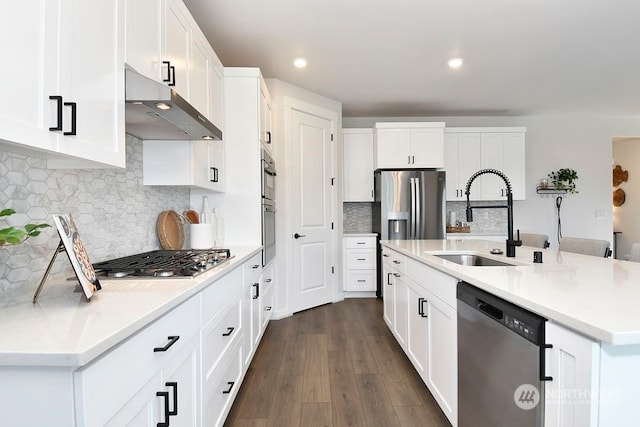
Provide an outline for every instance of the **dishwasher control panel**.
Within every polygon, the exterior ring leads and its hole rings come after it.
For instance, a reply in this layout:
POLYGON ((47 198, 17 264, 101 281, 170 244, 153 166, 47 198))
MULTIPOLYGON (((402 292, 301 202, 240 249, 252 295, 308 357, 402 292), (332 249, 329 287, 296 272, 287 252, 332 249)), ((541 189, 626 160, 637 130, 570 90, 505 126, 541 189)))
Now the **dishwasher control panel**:
POLYGON ((535 341, 538 336, 538 327, 527 323, 521 319, 512 316, 508 314, 505 314, 503 323, 510 329, 522 336, 531 341, 535 341))

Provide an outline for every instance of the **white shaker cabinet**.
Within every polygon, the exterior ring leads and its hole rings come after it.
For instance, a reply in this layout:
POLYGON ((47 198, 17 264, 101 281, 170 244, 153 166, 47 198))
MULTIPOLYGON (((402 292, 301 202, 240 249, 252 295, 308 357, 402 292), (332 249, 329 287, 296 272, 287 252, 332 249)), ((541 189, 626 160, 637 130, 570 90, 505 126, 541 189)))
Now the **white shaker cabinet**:
POLYGON ((260 298, 260 278, 262 267, 260 253, 244 264, 243 269, 242 317, 245 330, 243 341, 244 361, 243 367, 246 372, 261 337, 260 298))
MULTIPOLYGON (((363 296, 362 292, 367 292, 371 293, 376 291, 377 284, 376 253, 377 239, 376 235, 345 235, 343 238, 344 270, 343 274, 344 286, 343 288, 345 292, 360 292, 363 296)), ((355 296, 359 294, 352 294, 355 296)))
POLYGON ((143 145, 143 185, 172 186, 181 186, 202 189, 219 192, 225 192, 224 147, 223 141, 214 140, 174 141, 162 141, 144 140, 143 145))
MULTIPOLYGON (((496 169, 504 173, 510 181, 514 200, 525 200, 526 196, 525 183, 525 140, 526 128, 520 127, 471 127, 467 128, 445 128, 444 159, 447 180, 446 191, 447 201, 461 201, 466 200, 466 184, 471 176, 476 172, 482 169, 496 169)), ((478 177, 473 181, 470 194, 470 200, 501 200, 506 198, 506 187, 503 180, 492 174, 486 174, 478 177)))
POLYGON ((222 64, 193 18, 181 0, 126 0, 125 62, 137 72, 141 74, 170 86, 220 129, 223 130, 223 69, 222 64))
POLYGON ((398 342, 403 349, 442 410, 453 426, 457 426, 457 340, 456 279, 383 246, 383 292, 384 319, 398 342))
MULTIPOLYGON (((468 179, 477 171, 481 169, 480 146, 481 134, 478 132, 456 132, 446 127, 444 135, 444 168, 446 172, 446 201, 462 201, 466 200, 465 190, 468 179)), ((474 182, 472 195, 481 193, 481 182, 474 182)))
MULTIPOLYGON (((482 168, 496 169, 502 171, 508 178, 512 186, 513 200, 524 200, 526 195, 525 186, 525 131, 516 131, 509 129, 500 132, 483 132, 481 136, 481 162, 482 168)), ((482 183, 482 196, 484 200, 495 200, 506 197, 506 188, 503 181, 498 176, 484 175, 478 178, 482 183)))
POLYGON ((273 142, 272 137, 272 128, 273 124, 272 119, 272 112, 271 97, 265 82, 262 78, 260 81, 260 140, 265 148, 271 153, 273 149, 272 146, 273 142))
POLYGON ((443 143, 444 123, 440 122, 384 122, 375 124, 375 136, 374 140, 375 150, 375 169, 422 168, 442 168, 444 164, 444 147, 443 143))
POLYGON ((360 129, 355 128, 351 129, 343 129, 343 200, 345 202, 371 202, 374 200, 373 159, 373 129, 368 128, 360 129))
POLYGON ((41 1, 30 0, 14 5, 3 13, 0 22, 4 31, 12 37, 12 42, 3 43, 0 52, 6 58, 11 58, 12 66, 6 68, 0 87, 8 100, 0 108, 0 138, 17 146, 41 151, 52 168, 83 167, 125 167, 123 49, 123 33, 122 0, 104 0, 93 2, 77 0, 41 1))
POLYGON ((600 346, 597 342, 552 322, 546 322, 546 343, 553 345, 546 352, 547 363, 546 374, 553 379, 545 382, 545 427, 586 427, 598 425, 598 402, 597 398, 600 385, 600 346))
POLYGON ((383 247, 383 282, 382 286, 383 300, 383 317, 396 339, 403 349, 406 349, 407 323, 408 314, 407 299, 407 288, 405 272, 407 259, 406 257, 394 251, 383 247))

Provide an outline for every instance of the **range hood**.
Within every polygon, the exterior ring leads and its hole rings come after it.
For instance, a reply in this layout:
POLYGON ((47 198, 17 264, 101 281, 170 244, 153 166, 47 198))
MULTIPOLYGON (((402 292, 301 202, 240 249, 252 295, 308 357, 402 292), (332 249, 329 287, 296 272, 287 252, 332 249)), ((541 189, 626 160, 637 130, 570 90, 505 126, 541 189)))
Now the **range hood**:
POLYGON ((143 140, 222 140, 222 133, 219 129, 175 91, 168 86, 144 76, 128 68, 125 68, 125 101, 126 133, 143 140))

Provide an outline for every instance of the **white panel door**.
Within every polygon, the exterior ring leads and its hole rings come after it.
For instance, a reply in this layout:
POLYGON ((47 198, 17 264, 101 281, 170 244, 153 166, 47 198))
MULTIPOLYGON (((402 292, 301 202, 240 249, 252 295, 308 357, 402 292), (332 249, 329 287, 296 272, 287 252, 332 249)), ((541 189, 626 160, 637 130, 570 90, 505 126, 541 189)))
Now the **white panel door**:
POLYGON ((292 230, 294 230, 293 261, 293 311, 296 312, 331 302, 333 285, 332 264, 333 243, 332 234, 332 199, 333 189, 331 181, 333 169, 331 136, 333 123, 329 120, 294 110, 291 116, 292 146, 292 230))

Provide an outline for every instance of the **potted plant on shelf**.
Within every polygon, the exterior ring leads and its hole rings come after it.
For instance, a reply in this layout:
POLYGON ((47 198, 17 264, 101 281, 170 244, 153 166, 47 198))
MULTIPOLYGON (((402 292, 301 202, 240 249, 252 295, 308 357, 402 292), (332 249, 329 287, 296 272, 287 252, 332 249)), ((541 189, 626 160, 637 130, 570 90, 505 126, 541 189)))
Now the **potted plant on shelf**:
MULTIPOLYGON (((43 229, 51 226, 47 223, 35 224, 28 223, 23 227, 17 227, 11 226, 6 228, 0 229, 0 247, 7 245, 15 245, 23 242, 29 238, 40 235, 41 229, 43 229)), ((12 209, 8 208, 0 211, 0 218, 9 216, 17 212, 12 209)))
POLYGON ((548 176, 550 180, 550 184, 552 189, 566 190, 569 193, 578 193, 575 181, 579 178, 577 173, 575 170, 567 168, 562 168, 558 170, 550 172, 548 176))

